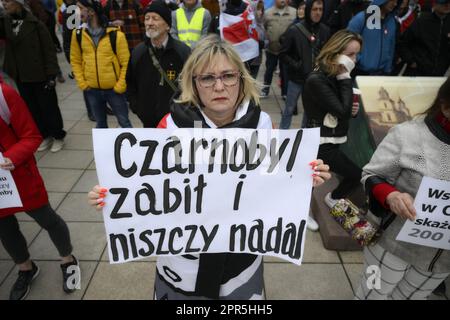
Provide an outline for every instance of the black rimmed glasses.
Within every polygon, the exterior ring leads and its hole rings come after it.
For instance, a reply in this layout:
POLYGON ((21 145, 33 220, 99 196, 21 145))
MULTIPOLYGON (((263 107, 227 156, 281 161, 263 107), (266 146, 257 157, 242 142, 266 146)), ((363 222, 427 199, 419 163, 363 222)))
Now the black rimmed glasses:
POLYGON ((230 72, 225 72, 220 75, 217 76, 212 74, 201 74, 194 76, 194 80, 196 80, 199 85, 204 88, 209 88, 213 87, 216 83, 219 78, 224 85, 224 86, 228 87, 235 86, 238 82, 241 77, 241 73, 237 71, 228 71, 230 72))

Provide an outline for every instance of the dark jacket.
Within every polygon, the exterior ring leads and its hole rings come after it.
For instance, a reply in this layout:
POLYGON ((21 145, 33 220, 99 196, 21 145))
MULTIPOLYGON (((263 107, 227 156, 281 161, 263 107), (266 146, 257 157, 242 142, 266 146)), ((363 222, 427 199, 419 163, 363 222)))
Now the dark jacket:
POLYGON ((49 23, 51 12, 47 10, 44 4, 41 0, 27 0, 26 2, 28 5, 30 9, 32 14, 36 17, 42 22, 46 25, 49 23))
MULTIPOLYGON (((130 109, 137 114, 145 127, 156 127, 161 119, 169 112, 169 107, 171 103, 171 99, 174 93, 171 87, 164 81, 164 85, 160 86, 161 75, 154 65, 150 56, 148 48, 152 44, 148 38, 133 50, 127 72, 127 93, 130 104, 130 109)), ((153 49, 163 70, 168 74, 174 84, 177 85, 177 79, 190 53, 190 48, 180 41, 173 39, 169 34, 169 39, 166 48, 161 52, 153 49)))
POLYGON ((352 79, 337 80, 336 77, 330 77, 320 70, 311 73, 305 83, 302 99, 305 112, 307 119, 307 127, 321 127, 321 137, 341 137, 346 136, 349 126, 349 121, 351 117, 353 98, 352 79), (328 128, 323 125, 323 121, 327 113, 329 113, 338 119, 338 125, 334 128, 328 128))
POLYGON ((323 3, 323 14, 321 22, 327 24, 330 18, 333 13, 341 3, 341 0, 324 0, 323 3))
POLYGON ((55 77, 59 69, 57 62, 56 50, 50 34, 45 25, 30 13, 24 10, 24 21, 17 36, 12 29, 12 18, 7 15, 4 17, 0 18, 0 38, 6 38, 7 43, 5 55, 4 67, 4 71, 12 77, 17 82, 29 83, 44 82, 55 77))
POLYGON ((303 84, 309 74, 313 69, 317 55, 330 36, 330 31, 328 27, 321 23, 313 24, 310 18, 311 14, 311 9, 313 1, 308 1, 305 8, 305 19, 301 22, 313 36, 314 40, 308 39, 300 30, 298 23, 290 26, 287 30, 280 38, 281 48, 280 53, 280 57, 287 67, 288 80, 301 84, 303 84))
MULTIPOLYGON (((72 11, 68 11, 67 6, 66 9, 61 13, 62 19, 62 24, 61 22, 62 28, 63 50, 67 60, 70 64, 70 50, 72 34, 73 29, 69 25, 68 23, 70 18, 73 16, 74 12, 72 11)), ((70 4, 68 5, 72 5, 74 4, 70 4)))
POLYGON ((333 34, 342 29, 346 29, 349 22, 356 14, 364 10, 369 6, 369 2, 364 0, 346 0, 337 7, 330 16, 326 24, 330 27, 332 35, 333 34))
POLYGON ((450 65, 450 14, 441 20, 435 13, 423 13, 402 35, 399 45, 399 51, 402 59, 410 65, 415 62, 417 65, 417 70, 408 70, 409 75, 416 76, 443 76, 450 65))

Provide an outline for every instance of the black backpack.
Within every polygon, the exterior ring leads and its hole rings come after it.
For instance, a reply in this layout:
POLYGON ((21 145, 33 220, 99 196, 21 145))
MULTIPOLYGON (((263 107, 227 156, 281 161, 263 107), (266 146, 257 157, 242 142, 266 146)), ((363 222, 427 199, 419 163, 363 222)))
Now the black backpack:
MULTIPOLYGON (((116 49, 117 43, 116 45, 117 39, 117 30, 114 30, 108 33, 110 41, 114 55, 117 55, 116 49)), ((81 47, 82 37, 82 30, 84 29, 77 29, 76 32, 76 37, 80 50, 81 52, 82 50, 82 45, 81 47)))

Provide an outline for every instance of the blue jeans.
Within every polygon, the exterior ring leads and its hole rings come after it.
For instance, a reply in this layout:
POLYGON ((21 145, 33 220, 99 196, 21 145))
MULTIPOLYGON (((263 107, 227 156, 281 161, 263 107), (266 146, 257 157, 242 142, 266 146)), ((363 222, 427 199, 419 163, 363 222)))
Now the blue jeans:
POLYGON ((89 103, 89 101, 86 96, 87 91, 85 91, 87 90, 83 91, 83 96, 85 103, 86 108, 87 110, 88 116, 91 115, 93 115, 92 108, 89 103))
POLYGON ((285 109, 283 111, 280 124, 280 129, 289 129, 291 125, 292 117, 294 111, 297 106, 297 102, 303 90, 303 86, 292 81, 289 81, 288 85, 286 101, 285 109))
POLYGON ((106 90, 98 89, 90 89, 85 92, 85 96, 88 103, 95 118, 97 123, 96 128, 108 128, 107 122, 106 105, 107 102, 110 105, 113 112, 118 120, 119 124, 122 128, 132 128, 131 122, 128 117, 128 106, 124 94, 119 94, 115 92, 111 89, 106 90))
MULTIPOLYGON (((284 65, 279 58, 279 55, 275 55, 271 53, 266 51, 266 70, 264 76, 264 85, 266 86, 270 86, 272 82, 273 74, 276 68, 278 63, 279 63, 280 71, 280 75, 282 87, 281 88, 281 93, 282 95, 286 95, 287 91, 287 77, 285 67, 284 65)), ((264 91, 269 92, 269 88, 267 87, 264 91)))

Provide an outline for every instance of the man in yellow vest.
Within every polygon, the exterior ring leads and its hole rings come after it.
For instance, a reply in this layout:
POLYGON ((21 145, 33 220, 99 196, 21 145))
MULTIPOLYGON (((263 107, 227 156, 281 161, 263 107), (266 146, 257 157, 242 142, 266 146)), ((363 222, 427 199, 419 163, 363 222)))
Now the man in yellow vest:
POLYGON ((207 9, 203 8, 199 0, 184 0, 179 9, 172 12, 172 25, 170 33, 176 39, 178 39, 193 48, 198 41, 203 37, 207 35, 211 19, 211 15, 207 9))

